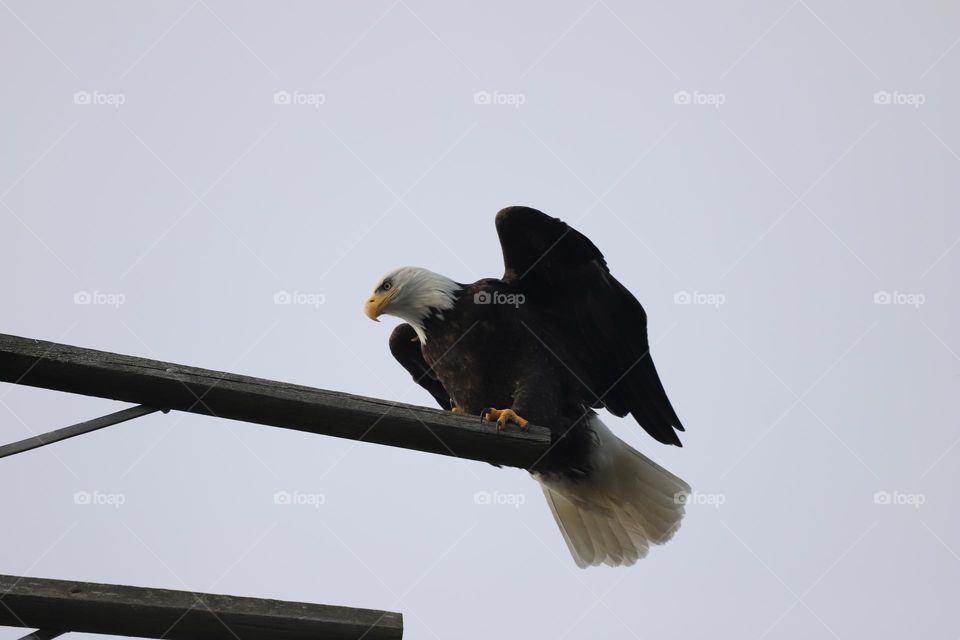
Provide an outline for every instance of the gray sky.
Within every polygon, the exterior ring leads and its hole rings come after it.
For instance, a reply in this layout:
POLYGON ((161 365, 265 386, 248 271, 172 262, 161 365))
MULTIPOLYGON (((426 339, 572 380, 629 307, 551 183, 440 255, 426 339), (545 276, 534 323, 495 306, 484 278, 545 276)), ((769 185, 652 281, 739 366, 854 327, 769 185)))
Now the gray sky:
MULTIPOLYGON (((648 311, 654 358, 687 432, 682 450, 658 446, 630 420, 606 419, 619 435, 687 480, 698 493, 678 537, 632 568, 577 570, 535 483, 521 471, 205 417, 157 414, 0 463, 0 508, 10 519, 0 550, 0 572, 289 599, 403 611, 409 638, 491 637, 956 638, 960 633, 955 601, 960 570, 957 406, 960 351, 956 274, 960 259, 960 130, 957 126, 960 6, 946 2, 841 4, 807 0, 739 4, 594 2, 449 4, 419 1, 254 4, 219 0, 130 3, 1 1, 0 6, 0 132, 0 228, 5 332, 414 403, 432 404, 387 352, 390 323, 369 323, 360 307, 377 277, 396 265, 417 264, 465 282, 502 273, 492 216, 504 205, 527 204, 563 218, 592 238, 648 311), (499 492, 515 505, 477 505, 477 491, 499 492), (301 504, 274 504, 277 491, 291 492, 301 504), (293 305, 274 304, 277 292, 291 293, 293 305)), ((118 409, 118 403, 7 385, 0 389, 0 441, 11 441, 118 409)), ((21 636, 20 629, 0 629, 0 640, 21 636)))

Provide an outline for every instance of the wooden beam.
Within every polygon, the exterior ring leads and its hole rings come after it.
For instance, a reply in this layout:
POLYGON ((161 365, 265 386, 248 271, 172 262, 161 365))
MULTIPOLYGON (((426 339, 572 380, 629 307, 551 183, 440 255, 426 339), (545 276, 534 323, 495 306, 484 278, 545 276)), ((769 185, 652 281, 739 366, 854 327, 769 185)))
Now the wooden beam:
POLYGON ((529 468, 543 457, 551 443, 548 429, 531 425, 525 430, 511 429, 498 433, 494 425, 446 411, 274 381, 32 339, 0 334, 0 381, 124 401, 167 410, 177 410, 266 425, 483 461, 500 465, 529 468))
POLYGON ((402 638, 402 617, 400 613, 295 602, 127 586, 0 575, 0 625, 44 629, 47 634, 56 630, 175 640, 359 640, 379 640, 402 638))

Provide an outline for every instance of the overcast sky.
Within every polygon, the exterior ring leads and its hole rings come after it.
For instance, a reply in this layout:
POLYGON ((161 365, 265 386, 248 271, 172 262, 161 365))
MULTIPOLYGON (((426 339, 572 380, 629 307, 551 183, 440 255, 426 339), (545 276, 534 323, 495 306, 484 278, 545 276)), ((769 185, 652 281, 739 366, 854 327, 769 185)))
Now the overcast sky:
MULTIPOLYGON (((3 332, 431 406, 432 400, 388 354, 390 324, 368 322, 360 308, 379 275, 412 263, 465 282, 502 273, 492 216, 505 205, 528 204, 569 221, 601 247, 613 272, 647 307, 654 359, 686 430, 683 450, 657 445, 633 421, 604 418, 619 435, 688 481, 696 492, 679 535, 632 568, 576 569, 535 482, 519 470, 200 416, 161 413, 0 462, 1 573, 227 593, 402 611, 409 638, 903 638, 957 638, 960 546, 958 447, 960 202, 960 6, 945 1, 897 2, 630 3, 621 0, 453 5, 425 1, 268 3, 191 0, 145 3, 1 1, 0 6, 0 223, 3 332), (476 504, 476 492, 496 493, 506 504, 476 504)), ((122 408, 106 400, 4 385, 0 389, 0 442, 12 441, 122 408)), ((21 629, 0 629, 0 640, 22 636, 21 629)))

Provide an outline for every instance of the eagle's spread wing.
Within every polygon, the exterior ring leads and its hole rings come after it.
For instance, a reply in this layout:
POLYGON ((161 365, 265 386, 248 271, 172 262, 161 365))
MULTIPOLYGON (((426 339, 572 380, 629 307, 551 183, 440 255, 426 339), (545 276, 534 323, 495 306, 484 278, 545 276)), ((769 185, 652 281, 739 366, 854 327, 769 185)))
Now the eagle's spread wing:
POLYGON ((411 325, 405 323, 397 326, 390 335, 389 345, 391 352, 395 358, 412 376, 415 382, 424 388, 433 396, 443 409, 451 409, 450 397, 444 387, 427 364, 423 356, 420 341, 414 329, 411 325))
POLYGON ((528 301, 536 304, 559 330, 568 346, 564 351, 577 361, 567 363, 591 390, 590 403, 596 406, 601 404, 618 417, 631 414, 648 433, 660 442, 681 445, 675 430, 684 430, 665 392, 649 353, 646 313, 637 299, 611 275, 602 254, 588 238, 560 220, 526 207, 511 207, 498 212, 496 226, 502 248, 505 266, 504 280, 522 292, 528 301))

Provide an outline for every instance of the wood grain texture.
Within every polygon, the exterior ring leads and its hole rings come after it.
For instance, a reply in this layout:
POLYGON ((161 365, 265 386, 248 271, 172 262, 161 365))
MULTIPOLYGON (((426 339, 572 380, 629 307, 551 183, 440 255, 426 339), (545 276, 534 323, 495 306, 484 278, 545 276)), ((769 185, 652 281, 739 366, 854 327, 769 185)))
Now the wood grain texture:
POLYGON ((162 409, 177 410, 350 439, 488 462, 500 465, 529 468, 542 457, 551 445, 548 429, 532 425, 522 432, 515 428, 498 433, 494 425, 481 422, 478 416, 468 417, 434 409, 281 382, 8 335, 0 333, 0 381, 129 402, 162 409))
POLYGON ((35 628, 51 631, 59 630, 175 640, 359 640, 384 640, 401 638, 404 629, 400 613, 295 602, 127 586, 0 575, 0 625, 35 628))

